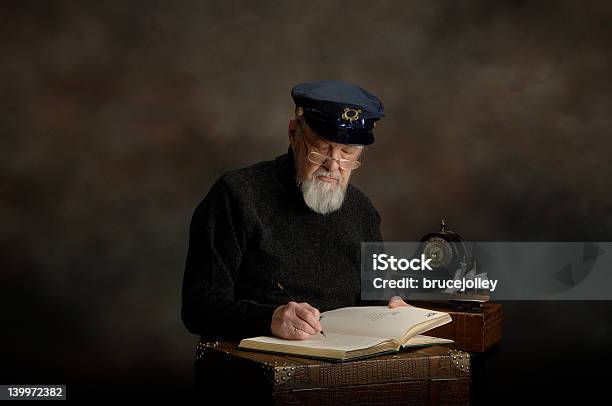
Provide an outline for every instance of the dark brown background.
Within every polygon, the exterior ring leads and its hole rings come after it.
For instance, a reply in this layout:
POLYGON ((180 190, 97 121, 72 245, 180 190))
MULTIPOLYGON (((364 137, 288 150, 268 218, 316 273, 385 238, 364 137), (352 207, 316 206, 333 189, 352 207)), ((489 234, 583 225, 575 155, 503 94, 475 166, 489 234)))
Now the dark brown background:
MULTIPOLYGON (((320 79, 342 79, 360 84, 381 97, 389 114, 377 128, 375 144, 367 150, 366 162, 353 178, 380 210, 386 241, 414 240, 436 228, 441 217, 468 240, 609 241, 612 237, 611 138, 612 118, 612 7, 610 2, 538 1, 224 1, 4 2, 0 14, 0 208, 3 309, 2 383, 72 383, 76 394, 76 383, 115 383, 104 391, 119 392, 129 384, 164 382, 163 388, 186 388, 191 378, 191 351, 196 338, 185 331, 179 318, 180 291, 189 220, 195 206, 222 172, 281 155, 287 149, 286 126, 293 106, 288 92, 296 82, 320 79)), ((507 303, 504 343, 488 367, 489 393, 501 399, 519 395, 516 384, 547 394, 558 385, 586 391, 593 383, 575 384, 581 378, 591 380, 598 375, 588 370, 609 357, 612 306, 605 302, 563 303, 507 303)))

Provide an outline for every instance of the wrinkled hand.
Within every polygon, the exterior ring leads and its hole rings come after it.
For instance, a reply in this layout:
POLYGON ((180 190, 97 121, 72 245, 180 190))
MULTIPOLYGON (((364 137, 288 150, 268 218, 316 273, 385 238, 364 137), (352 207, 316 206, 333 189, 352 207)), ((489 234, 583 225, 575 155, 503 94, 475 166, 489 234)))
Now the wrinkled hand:
POLYGON ((388 307, 394 309, 392 308, 403 307, 407 307, 412 305, 407 304, 402 298, 398 296, 394 296, 389 300, 388 307))
POLYGON ((272 335, 286 339, 301 340, 309 338, 311 335, 316 334, 323 330, 319 320, 320 314, 319 310, 304 302, 298 303, 292 301, 285 305, 280 306, 276 308, 272 316, 271 327, 272 335))

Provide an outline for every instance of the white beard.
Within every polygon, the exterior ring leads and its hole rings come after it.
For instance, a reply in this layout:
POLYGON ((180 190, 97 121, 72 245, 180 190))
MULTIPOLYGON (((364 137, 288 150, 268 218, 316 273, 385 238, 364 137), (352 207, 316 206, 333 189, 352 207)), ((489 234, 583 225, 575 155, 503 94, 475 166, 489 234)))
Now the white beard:
POLYGON ((328 214, 338 210, 342 206, 345 195, 346 187, 340 186, 340 177, 331 174, 323 168, 319 168, 313 175, 312 179, 298 183, 302 192, 305 203, 312 210, 321 214, 328 214), (319 175, 334 177, 338 179, 338 183, 330 183, 316 179, 319 175))

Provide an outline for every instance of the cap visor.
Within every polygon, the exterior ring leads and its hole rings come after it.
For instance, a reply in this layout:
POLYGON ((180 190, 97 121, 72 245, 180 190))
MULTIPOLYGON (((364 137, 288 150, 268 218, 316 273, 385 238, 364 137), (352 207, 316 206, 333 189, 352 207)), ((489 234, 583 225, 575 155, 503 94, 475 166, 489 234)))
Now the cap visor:
POLYGON ((374 139, 372 131, 367 129, 356 129, 339 127, 334 124, 329 122, 306 117, 306 121, 311 129, 319 136, 329 141, 342 144, 351 145, 369 145, 373 143, 374 139))

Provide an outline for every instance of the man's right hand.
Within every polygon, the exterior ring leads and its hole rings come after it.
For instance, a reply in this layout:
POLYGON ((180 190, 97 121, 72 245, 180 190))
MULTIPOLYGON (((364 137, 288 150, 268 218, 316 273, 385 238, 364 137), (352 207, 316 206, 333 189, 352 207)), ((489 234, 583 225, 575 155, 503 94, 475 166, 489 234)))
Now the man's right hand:
POLYGON ((318 334, 322 329, 319 319, 320 314, 319 310, 304 302, 300 303, 290 302, 288 304, 277 307, 272 316, 271 327, 272 335, 286 339, 301 340, 309 338, 312 334, 318 334))

